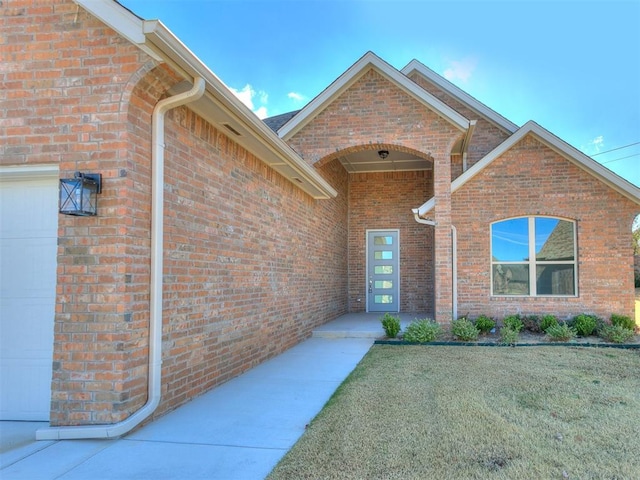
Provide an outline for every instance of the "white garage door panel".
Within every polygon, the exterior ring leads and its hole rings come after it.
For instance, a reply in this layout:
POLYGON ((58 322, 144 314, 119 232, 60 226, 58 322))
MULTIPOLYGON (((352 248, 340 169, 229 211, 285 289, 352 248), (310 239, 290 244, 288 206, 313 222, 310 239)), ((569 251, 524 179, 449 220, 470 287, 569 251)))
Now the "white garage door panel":
POLYGON ((58 180, 57 171, 41 177, 37 172, 16 177, 3 176, 0 183, 0 420, 48 420, 50 407, 56 274, 57 234, 57 212, 58 180))

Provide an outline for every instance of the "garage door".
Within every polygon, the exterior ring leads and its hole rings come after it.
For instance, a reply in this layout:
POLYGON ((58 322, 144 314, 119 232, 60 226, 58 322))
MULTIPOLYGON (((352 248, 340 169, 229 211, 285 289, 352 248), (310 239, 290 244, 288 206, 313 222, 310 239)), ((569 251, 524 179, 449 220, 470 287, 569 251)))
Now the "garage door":
POLYGON ((0 420, 48 420, 50 408, 56 275, 57 233, 58 215, 57 211, 58 171, 56 167, 39 167, 35 168, 0 168, 0 420))

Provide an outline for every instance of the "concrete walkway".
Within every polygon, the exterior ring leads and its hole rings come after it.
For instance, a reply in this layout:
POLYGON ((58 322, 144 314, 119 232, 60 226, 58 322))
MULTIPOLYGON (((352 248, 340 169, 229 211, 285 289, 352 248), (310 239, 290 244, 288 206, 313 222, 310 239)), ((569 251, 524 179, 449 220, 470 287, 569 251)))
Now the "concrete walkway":
MULTIPOLYGON (((98 480, 103 479, 225 479, 263 479, 304 432, 305 428, 373 344, 373 338, 329 338, 316 335, 267 362, 220 386, 123 438, 114 440, 31 441, 19 447, 0 450, 0 476, 1 480, 30 479, 98 480)), ((366 322, 382 336, 378 314, 375 323, 366 322)), ((10 439, 10 432, 2 432, 3 443, 19 440, 10 439)), ((0 429, 7 430, 12 422, 0 422, 0 429)))

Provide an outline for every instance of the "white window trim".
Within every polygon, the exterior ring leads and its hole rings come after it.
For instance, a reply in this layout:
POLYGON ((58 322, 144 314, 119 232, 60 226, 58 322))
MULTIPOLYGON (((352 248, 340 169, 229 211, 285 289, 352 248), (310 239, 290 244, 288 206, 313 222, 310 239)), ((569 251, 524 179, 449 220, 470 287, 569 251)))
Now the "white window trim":
POLYGON ((577 224, 575 220, 562 217, 539 215, 534 215, 530 216, 519 216, 501 219, 490 224, 490 269, 491 297, 526 298, 536 297, 539 298, 574 298, 578 297, 578 263, 577 240, 577 224), (573 261, 536 261, 535 226, 535 218, 543 218, 554 219, 571 222, 573 225, 573 261), (525 217, 528 221, 529 261, 525 262, 493 261, 493 225, 506 221, 512 220, 525 217), (574 266, 574 294, 568 295, 537 294, 537 281, 536 277, 537 265, 546 265, 552 265, 565 264, 574 266), (529 287, 530 293, 527 295, 520 295, 498 294, 494 293, 494 288, 493 267, 498 264, 528 265, 529 269, 529 287))

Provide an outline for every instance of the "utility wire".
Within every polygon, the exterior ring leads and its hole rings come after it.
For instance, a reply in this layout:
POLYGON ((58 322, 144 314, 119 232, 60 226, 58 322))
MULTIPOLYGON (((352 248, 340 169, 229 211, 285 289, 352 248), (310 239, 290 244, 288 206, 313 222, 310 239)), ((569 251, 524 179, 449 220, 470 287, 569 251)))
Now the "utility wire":
MULTIPOLYGON (((617 161, 626 159, 637 156, 640 156, 640 153, 636 153, 631 155, 615 159, 601 162, 599 163, 604 164, 612 163, 617 161)), ((604 151, 603 153, 605 153, 604 151)))
MULTIPOLYGON (((614 151, 630 147, 636 145, 640 144, 640 141, 633 143, 619 147, 608 150, 591 155, 591 157, 597 156, 600 155, 614 151)), ((603 163, 607 163, 609 162, 605 162, 603 163)))

